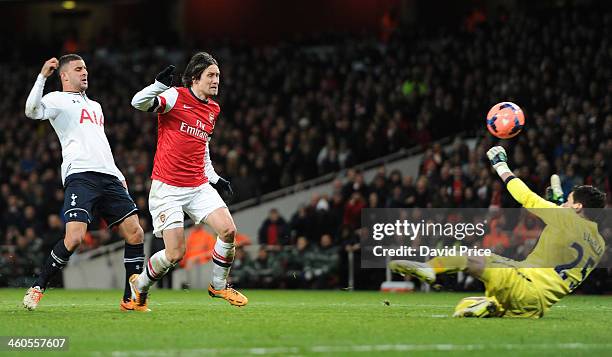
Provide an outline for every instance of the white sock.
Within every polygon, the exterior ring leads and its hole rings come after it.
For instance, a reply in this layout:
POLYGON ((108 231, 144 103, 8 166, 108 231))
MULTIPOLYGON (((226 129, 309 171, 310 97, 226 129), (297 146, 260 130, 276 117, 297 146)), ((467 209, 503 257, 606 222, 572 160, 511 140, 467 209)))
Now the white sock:
POLYGON ((213 258, 212 285, 215 290, 221 290, 226 288, 227 280, 235 252, 235 247, 234 243, 224 243, 218 236, 217 238, 213 253, 213 258))
POLYGON ((173 264, 167 259, 165 249, 159 251, 149 258, 145 268, 136 281, 136 287, 142 291, 148 291, 149 287, 162 278, 174 264, 173 264))

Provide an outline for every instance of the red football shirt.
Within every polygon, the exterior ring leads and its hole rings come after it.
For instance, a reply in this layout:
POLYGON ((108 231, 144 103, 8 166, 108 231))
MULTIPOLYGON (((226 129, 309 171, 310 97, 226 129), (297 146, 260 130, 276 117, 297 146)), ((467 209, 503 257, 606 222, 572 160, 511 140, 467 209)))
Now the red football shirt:
POLYGON ((205 168, 211 163, 207 151, 209 138, 213 132, 214 126, 220 111, 219 104, 209 98, 206 102, 197 98, 189 88, 174 87, 167 90, 158 96, 159 103, 158 112, 158 129, 157 150, 155 156, 152 178, 173 186, 184 187, 197 187, 209 181, 205 168))

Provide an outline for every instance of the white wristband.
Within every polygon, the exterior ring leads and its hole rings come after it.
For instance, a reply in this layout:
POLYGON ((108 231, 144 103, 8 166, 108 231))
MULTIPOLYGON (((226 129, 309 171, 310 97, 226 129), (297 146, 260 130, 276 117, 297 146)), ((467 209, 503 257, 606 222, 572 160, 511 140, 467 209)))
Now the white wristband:
POLYGON ((503 162, 495 165, 494 167, 497 173, 500 177, 505 173, 512 173, 507 164, 508 163, 503 162))

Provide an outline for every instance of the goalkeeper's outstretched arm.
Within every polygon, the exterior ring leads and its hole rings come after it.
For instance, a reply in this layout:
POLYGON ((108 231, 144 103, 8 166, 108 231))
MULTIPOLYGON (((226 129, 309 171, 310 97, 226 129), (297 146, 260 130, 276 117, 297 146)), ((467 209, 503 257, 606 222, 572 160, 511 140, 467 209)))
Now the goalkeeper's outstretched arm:
POLYGON ((555 204, 546 200, 530 190, 524 182, 515 176, 508 166, 506 153, 503 147, 499 146, 495 146, 487 151, 487 156, 489 159, 491 164, 505 184, 508 190, 515 200, 526 208, 546 208, 557 207, 555 204))

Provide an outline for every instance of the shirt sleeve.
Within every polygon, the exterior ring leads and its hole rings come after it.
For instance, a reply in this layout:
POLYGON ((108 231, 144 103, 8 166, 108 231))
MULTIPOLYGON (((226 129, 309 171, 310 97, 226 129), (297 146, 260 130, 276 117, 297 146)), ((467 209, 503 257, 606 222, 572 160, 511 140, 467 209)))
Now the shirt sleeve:
POLYGON ((215 171, 210 158, 209 147, 209 142, 206 143, 205 160, 205 174, 209 181, 209 182, 214 183, 213 184, 218 182, 219 178, 219 176, 215 171))
POLYGON ((178 91, 173 87, 159 94, 158 98, 160 105, 158 112, 161 113, 166 113, 170 111, 175 105, 177 101, 178 95, 178 91))
POLYGON ((178 97, 178 91, 173 87, 169 87, 160 82, 156 81, 154 83, 144 88, 133 96, 131 103, 131 105, 138 110, 161 113, 168 113, 174 106, 178 97))
POLYGON ((530 190, 524 182, 518 178, 513 178, 507 183, 507 188, 513 198, 531 212, 543 220, 548 225, 563 227, 574 222, 575 217, 575 212, 569 208, 560 207, 546 200, 530 190))
POLYGON ((49 94, 43 98, 43 92, 46 79, 42 74, 39 74, 27 98, 25 108, 25 114, 27 118, 38 120, 47 120, 56 118, 60 111, 49 94))

